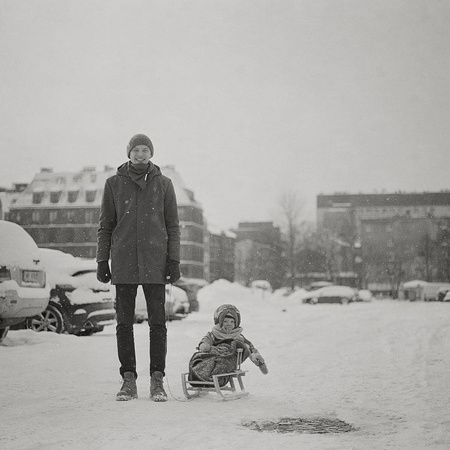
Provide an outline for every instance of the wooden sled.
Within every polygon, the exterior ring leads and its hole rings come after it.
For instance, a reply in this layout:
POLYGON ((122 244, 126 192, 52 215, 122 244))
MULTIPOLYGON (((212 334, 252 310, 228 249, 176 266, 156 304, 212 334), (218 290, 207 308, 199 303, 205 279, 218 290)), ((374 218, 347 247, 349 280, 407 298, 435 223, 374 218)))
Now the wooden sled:
POLYGON ((240 347, 237 351, 237 368, 232 372, 214 375, 212 377, 214 381, 197 381, 189 380, 189 373, 184 373, 181 375, 183 392, 188 399, 199 397, 202 393, 215 392, 225 401, 241 398, 249 394, 245 389, 242 378, 248 372, 241 370, 242 354, 242 350, 240 347), (227 384, 223 386, 220 386, 220 378, 229 377, 227 384), (236 378, 237 383, 234 382, 236 378))

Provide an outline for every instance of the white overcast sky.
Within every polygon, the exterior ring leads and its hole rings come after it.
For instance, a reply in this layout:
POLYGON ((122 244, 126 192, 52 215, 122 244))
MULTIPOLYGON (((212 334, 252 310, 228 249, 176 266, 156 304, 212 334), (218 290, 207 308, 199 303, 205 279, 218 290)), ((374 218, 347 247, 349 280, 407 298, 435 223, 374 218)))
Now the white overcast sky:
POLYGON ((41 167, 53 167, 55 171, 76 171, 87 165, 116 166, 126 161, 125 147, 134 133, 148 133, 155 146, 154 162, 159 165, 173 164, 204 209, 207 222, 224 229, 235 227, 239 221, 273 220, 281 192, 296 191, 306 201, 305 215, 314 218, 316 194, 337 192, 426 191, 450 189, 450 2, 446 0, 100 0, 0 0, 0 186, 9 187, 15 182, 29 182, 41 167))

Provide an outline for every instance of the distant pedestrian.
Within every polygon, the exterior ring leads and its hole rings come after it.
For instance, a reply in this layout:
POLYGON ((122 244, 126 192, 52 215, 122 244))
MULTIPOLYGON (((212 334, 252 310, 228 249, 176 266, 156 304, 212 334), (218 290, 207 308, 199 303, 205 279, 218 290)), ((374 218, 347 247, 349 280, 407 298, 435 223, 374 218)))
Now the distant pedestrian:
POLYGON ((142 285, 147 304, 150 342, 150 398, 156 402, 167 401, 167 396, 163 384, 166 363, 167 333, 165 317, 165 283, 175 283, 180 277, 180 235, 176 197, 172 181, 161 173, 160 168, 150 161, 154 153, 153 143, 146 135, 138 134, 131 138, 126 150, 129 161, 118 167, 117 173, 106 180, 102 201, 98 233, 97 259, 97 277, 100 282, 115 284, 117 323, 116 331, 118 355, 123 384, 115 399, 121 401, 138 398, 136 381, 137 377, 135 348, 133 328, 135 319, 135 303, 138 286, 142 285))

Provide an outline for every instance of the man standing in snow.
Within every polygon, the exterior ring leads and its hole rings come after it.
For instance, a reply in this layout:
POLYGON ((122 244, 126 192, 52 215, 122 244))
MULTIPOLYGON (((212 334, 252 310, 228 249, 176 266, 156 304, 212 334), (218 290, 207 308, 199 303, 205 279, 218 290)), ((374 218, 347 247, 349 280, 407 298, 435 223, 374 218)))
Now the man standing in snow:
POLYGON ((150 334, 150 399, 158 402, 168 400, 163 385, 163 378, 165 373, 167 332, 165 318, 165 283, 175 283, 180 277, 179 263, 180 259, 180 235, 176 197, 172 181, 161 173, 160 168, 150 161, 154 153, 153 143, 146 135, 138 134, 132 137, 127 147, 127 155, 130 160, 119 167, 116 174, 106 180, 102 201, 98 233, 97 259, 97 277, 99 281, 106 283, 110 281, 116 287, 116 304, 117 322, 116 333, 118 354, 123 385, 116 398, 120 401, 137 398, 137 378, 135 349, 133 329, 135 316, 135 302, 138 285, 142 285, 147 305, 150 334), (111 257, 111 271, 109 264, 111 257))

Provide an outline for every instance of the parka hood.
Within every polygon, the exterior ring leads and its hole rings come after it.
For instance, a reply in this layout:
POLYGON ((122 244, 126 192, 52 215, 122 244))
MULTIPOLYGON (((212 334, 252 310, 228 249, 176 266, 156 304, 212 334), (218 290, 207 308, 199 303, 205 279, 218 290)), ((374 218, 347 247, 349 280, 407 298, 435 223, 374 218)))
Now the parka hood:
POLYGON ((160 168, 151 162, 150 162, 146 171, 145 172, 145 167, 142 168, 142 172, 133 170, 131 162, 125 163, 118 167, 117 171, 117 175, 131 179, 135 183, 140 186, 140 189, 145 189, 148 183, 155 179, 157 177, 162 175, 160 168))

